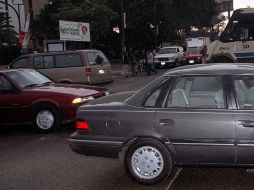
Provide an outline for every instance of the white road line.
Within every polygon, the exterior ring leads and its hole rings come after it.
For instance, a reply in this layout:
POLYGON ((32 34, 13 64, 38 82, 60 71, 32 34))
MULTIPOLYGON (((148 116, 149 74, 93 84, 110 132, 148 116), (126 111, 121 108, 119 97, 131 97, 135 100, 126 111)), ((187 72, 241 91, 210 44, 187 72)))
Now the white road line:
POLYGON ((180 168, 176 173, 176 174, 171 181, 166 189, 167 190, 169 190, 171 186, 179 175, 182 170, 182 168, 180 168))

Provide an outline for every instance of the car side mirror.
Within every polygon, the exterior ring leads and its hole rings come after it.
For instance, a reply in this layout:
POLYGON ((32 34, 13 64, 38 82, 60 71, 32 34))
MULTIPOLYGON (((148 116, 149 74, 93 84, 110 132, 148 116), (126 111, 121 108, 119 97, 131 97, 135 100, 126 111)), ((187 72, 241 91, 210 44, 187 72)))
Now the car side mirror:
POLYGON ((95 60, 95 63, 98 64, 102 64, 103 62, 103 58, 102 57, 98 55, 95 60))

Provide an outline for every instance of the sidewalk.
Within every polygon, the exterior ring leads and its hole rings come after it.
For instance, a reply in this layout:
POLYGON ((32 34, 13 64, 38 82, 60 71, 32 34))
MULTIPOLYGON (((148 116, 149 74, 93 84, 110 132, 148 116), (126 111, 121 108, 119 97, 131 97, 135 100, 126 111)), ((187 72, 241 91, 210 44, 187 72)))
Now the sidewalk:
POLYGON ((123 65, 121 60, 119 59, 113 59, 108 61, 112 64, 111 65, 113 76, 115 78, 119 78, 123 77, 122 71, 123 69, 123 65))

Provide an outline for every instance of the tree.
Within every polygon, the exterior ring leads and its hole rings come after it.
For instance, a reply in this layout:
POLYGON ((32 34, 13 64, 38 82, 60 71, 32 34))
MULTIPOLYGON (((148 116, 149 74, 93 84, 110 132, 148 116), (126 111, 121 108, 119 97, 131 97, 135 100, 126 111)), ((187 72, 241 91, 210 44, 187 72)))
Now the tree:
POLYGON ((36 29, 41 38, 48 39, 58 39, 59 37, 58 21, 63 20, 81 22, 86 22, 90 23, 91 31, 91 46, 98 44, 102 38, 103 38, 111 32, 111 21, 119 15, 116 13, 107 6, 104 1, 100 0, 56 0, 51 4, 44 7, 41 11, 36 20, 36 29))
POLYGON ((14 30, 14 27, 12 25, 8 25, 7 27, 7 20, 11 18, 7 17, 5 13, 1 12, 0 13, 0 46, 1 46, 5 43, 9 44, 10 45, 15 44, 16 46, 18 42, 17 38, 17 34, 14 30))
POLYGON ((183 37, 187 37, 190 35, 191 31, 193 28, 202 29, 206 27, 210 27, 214 24, 212 22, 214 17, 219 14, 217 11, 217 5, 215 1, 213 0, 173 0, 174 2, 173 7, 174 5, 174 10, 176 29, 179 31, 183 30, 185 32, 181 33, 185 36, 183 37))

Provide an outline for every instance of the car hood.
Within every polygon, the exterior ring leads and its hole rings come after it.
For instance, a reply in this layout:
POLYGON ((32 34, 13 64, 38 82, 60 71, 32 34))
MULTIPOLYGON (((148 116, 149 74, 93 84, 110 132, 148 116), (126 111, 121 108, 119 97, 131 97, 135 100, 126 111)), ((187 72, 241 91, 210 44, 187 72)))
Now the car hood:
POLYGON ((124 91, 126 92, 121 92, 102 97, 98 99, 92 101, 87 104, 86 105, 86 106, 93 105, 101 105, 110 104, 108 105, 123 103, 124 101, 135 93, 137 92, 135 91, 124 91))
POLYGON ((103 93, 108 90, 104 88, 102 88, 91 86, 75 84, 57 84, 57 83, 55 84, 45 85, 33 87, 33 88, 29 90, 39 92, 57 93, 61 93, 78 96, 80 97, 89 96, 102 93, 103 91, 103 93))
POLYGON ((157 58, 165 58, 172 57, 176 56, 176 53, 171 54, 173 53, 169 54, 158 54, 154 57, 157 58))

